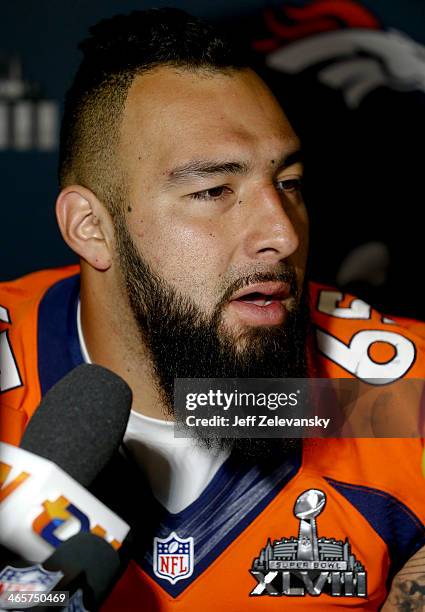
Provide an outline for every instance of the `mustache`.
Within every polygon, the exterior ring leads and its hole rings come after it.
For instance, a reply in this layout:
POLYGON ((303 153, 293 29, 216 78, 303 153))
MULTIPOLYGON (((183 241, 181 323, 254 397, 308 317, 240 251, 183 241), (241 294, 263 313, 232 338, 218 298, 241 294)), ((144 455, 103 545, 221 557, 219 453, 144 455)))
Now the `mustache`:
POLYGON ((287 269, 277 272, 257 272, 241 277, 230 284, 225 291, 219 303, 219 308, 223 307, 230 299, 234 293, 252 284, 264 282, 282 282, 287 283, 290 287, 290 291, 291 295, 297 298, 299 297, 299 289, 296 274, 294 268, 288 267, 287 269))

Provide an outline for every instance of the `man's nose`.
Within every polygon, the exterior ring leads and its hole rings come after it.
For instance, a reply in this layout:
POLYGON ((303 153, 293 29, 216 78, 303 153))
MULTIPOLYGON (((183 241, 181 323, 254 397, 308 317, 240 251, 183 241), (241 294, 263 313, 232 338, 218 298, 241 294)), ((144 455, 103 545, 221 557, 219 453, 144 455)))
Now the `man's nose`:
POLYGON ((296 214, 293 209, 295 203, 285 202, 285 196, 279 193, 274 186, 260 189, 250 203, 249 209, 243 222, 245 229, 244 244, 245 254, 251 259, 272 263, 276 263, 292 255, 298 248, 300 241, 299 230, 296 226, 296 214))

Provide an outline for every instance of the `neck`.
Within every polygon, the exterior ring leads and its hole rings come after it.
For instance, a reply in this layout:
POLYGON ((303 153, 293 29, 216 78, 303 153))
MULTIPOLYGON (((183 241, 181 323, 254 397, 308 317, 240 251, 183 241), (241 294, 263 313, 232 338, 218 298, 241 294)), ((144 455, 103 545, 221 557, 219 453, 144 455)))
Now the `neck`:
POLYGON ((170 417, 158 390, 155 376, 152 370, 151 359, 144 345, 128 304, 124 303, 122 292, 111 290, 110 283, 106 273, 99 273, 83 263, 81 267, 81 327, 88 354, 92 362, 107 368, 119 375, 128 383, 133 393, 133 410, 149 417, 170 421, 170 417), (107 301, 103 296, 109 296, 107 301))

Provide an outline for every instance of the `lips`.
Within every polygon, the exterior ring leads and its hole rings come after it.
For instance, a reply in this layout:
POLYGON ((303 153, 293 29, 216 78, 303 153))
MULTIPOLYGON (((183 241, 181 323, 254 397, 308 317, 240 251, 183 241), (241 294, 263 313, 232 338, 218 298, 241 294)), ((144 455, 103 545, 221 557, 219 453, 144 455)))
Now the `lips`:
POLYGON ((287 309, 284 303, 290 296, 290 288, 289 284, 280 282, 266 282, 248 286, 235 293, 230 300, 230 309, 234 316, 236 316, 239 322, 254 326, 276 326, 284 323, 287 316, 287 309))
POLYGON ((290 287, 288 283, 278 282, 266 282, 264 283, 260 283, 246 287, 233 295, 230 301, 243 301, 247 303, 252 303, 259 306, 267 306, 273 301, 282 301, 288 298, 290 294, 290 287))

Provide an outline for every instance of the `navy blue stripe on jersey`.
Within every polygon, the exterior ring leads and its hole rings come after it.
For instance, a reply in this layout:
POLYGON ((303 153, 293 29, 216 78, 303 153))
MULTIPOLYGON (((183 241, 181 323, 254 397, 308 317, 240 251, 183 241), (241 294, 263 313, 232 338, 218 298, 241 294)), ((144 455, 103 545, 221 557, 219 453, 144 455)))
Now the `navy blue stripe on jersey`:
POLYGON ((360 512, 387 545, 391 563, 389 578, 390 581, 411 556, 425 544, 425 526, 417 516, 405 505, 398 499, 386 492, 374 488, 342 482, 327 478, 325 479, 360 512))
POLYGON ((79 274, 59 281, 50 287, 40 302, 38 316, 38 368, 41 391, 43 396, 47 391, 70 371, 84 361, 80 349, 77 326, 77 309, 79 296, 80 282, 79 274))
MULTIPOLYGON (((161 538, 167 538, 173 530, 181 538, 193 537, 195 562, 192 576, 173 585, 169 582, 156 576, 153 572, 153 548, 147 552, 142 564, 144 570, 171 596, 177 597, 235 540, 270 503, 283 488, 298 472, 301 461, 301 453, 295 451, 291 457, 272 461, 266 466, 246 462, 242 462, 231 455, 225 462, 200 497, 178 514, 170 514, 161 506, 162 515, 155 536, 161 538)), ((247 559, 247 568, 252 560, 247 559)))

